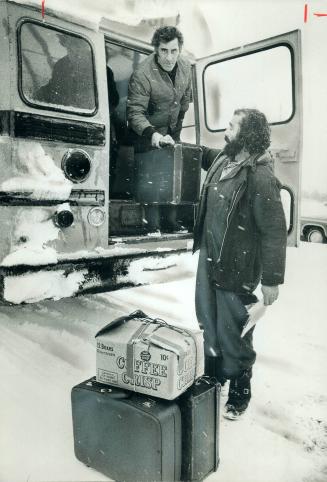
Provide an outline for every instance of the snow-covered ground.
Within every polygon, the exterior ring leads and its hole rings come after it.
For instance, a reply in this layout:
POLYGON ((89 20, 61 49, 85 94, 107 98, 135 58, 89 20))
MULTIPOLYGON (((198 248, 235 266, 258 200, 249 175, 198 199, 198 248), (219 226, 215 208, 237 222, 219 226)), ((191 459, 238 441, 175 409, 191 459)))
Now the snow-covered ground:
MULTIPOLYGON (((4 482, 19 481, 99 481, 108 480, 105 476, 83 465, 74 457, 70 397, 72 386, 95 374, 95 351, 94 336, 98 329, 115 317, 139 308, 149 314, 191 325, 196 325, 193 304, 196 257, 189 257, 188 278, 182 279, 177 272, 175 281, 111 293, 56 301, 47 301, 25 306, 0 308, 0 428, 0 480, 4 482)), ((288 255, 286 283, 280 290, 280 298, 267 312, 256 328, 255 344, 258 356, 253 379, 253 398, 247 414, 238 422, 221 420, 220 454, 221 462, 218 472, 206 479, 213 482, 322 482, 327 480, 327 387, 326 380, 327 352, 326 304, 327 282, 327 246, 302 243, 299 249, 289 248, 288 255)))

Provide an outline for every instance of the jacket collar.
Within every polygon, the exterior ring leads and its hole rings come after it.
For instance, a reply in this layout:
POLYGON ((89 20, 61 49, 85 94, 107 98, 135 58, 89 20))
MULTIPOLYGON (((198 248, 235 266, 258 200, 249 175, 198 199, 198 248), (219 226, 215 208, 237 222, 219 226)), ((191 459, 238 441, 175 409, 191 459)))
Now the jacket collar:
POLYGON ((226 157, 228 160, 221 173, 220 180, 230 179, 237 175, 240 170, 246 167, 252 168, 253 172, 258 164, 270 165, 272 169, 273 160, 271 154, 267 151, 262 154, 249 154, 246 150, 242 149, 235 157, 235 161, 232 161, 226 157))
POLYGON ((221 174, 220 179, 221 180, 233 178, 242 168, 249 164, 251 157, 251 156, 246 150, 242 149, 235 157, 235 158, 232 162, 229 158, 228 161, 224 167, 221 174))

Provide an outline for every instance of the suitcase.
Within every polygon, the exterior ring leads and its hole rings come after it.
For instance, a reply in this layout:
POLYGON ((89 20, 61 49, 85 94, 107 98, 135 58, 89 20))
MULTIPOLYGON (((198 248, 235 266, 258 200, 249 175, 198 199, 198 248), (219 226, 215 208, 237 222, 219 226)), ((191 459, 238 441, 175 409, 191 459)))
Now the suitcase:
POLYGON ((143 203, 171 203, 178 204, 182 202, 197 203, 199 195, 202 152, 201 146, 184 143, 178 143, 173 146, 159 149, 152 149, 146 152, 139 153, 135 153, 136 177, 135 196, 137 201, 143 203))
POLYGON ((177 403, 158 399, 117 388, 97 383, 94 377, 74 387, 71 394, 75 455, 80 461, 117 481, 143 482, 164 481, 175 481, 180 480, 181 463, 181 414, 177 403))
POLYGON ((194 227, 196 212, 196 205, 187 203, 176 205, 167 204, 161 205, 145 205, 129 200, 110 200, 109 205, 109 235, 112 236, 144 235, 159 228, 164 232, 172 232, 173 230, 168 223, 171 219, 171 210, 175 209, 175 222, 179 230, 185 230, 192 233, 194 227))
POLYGON ((143 205, 130 200, 110 200, 109 207, 109 236, 126 235, 132 235, 145 234, 147 231, 147 225, 145 221, 145 210, 143 205))
POLYGON ((219 416, 220 384, 213 378, 202 377, 195 382, 178 400, 182 416, 182 463, 181 480, 186 481, 200 481, 213 472, 217 470, 219 463, 219 416))
POLYGON ((135 178, 135 171, 134 150, 133 146, 120 145, 111 155, 110 164, 110 184, 109 188, 110 192, 110 199, 133 199, 135 178))

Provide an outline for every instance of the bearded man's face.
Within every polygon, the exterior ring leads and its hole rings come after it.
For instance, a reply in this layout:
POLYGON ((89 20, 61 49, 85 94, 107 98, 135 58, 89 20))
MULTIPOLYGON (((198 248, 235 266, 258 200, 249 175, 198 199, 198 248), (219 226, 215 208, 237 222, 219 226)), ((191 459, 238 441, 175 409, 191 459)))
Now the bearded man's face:
POLYGON ((241 123, 244 117, 244 114, 235 114, 229 124, 229 126, 226 130, 224 138, 226 142, 226 147, 225 145, 224 151, 229 157, 234 158, 236 154, 242 150, 243 146, 243 142, 240 138, 241 123))

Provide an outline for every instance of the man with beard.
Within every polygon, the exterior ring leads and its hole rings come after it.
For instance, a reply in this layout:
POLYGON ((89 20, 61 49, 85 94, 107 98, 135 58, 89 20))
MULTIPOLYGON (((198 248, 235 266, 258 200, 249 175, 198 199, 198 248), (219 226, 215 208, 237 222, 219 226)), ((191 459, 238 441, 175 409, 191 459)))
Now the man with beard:
POLYGON ((283 283, 284 277, 287 235, 285 218, 280 196, 280 184, 273 172, 273 160, 267 150, 270 144, 270 129, 264 114, 254 109, 240 109, 235 111, 225 135, 226 145, 222 151, 204 148, 203 157, 203 168, 208 171, 202 190, 199 209, 194 232, 194 251, 200 249, 196 286, 196 311, 199 323, 204 328, 206 374, 217 377, 222 384, 230 378, 228 398, 224 413, 225 418, 235 419, 245 411, 250 401, 252 368, 256 357, 252 342, 253 328, 242 339, 241 334, 248 317, 246 306, 258 301, 253 292, 260 281, 265 306, 271 304, 278 298, 278 285, 283 283))

